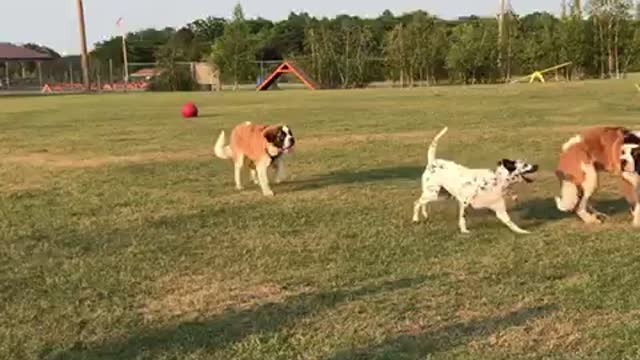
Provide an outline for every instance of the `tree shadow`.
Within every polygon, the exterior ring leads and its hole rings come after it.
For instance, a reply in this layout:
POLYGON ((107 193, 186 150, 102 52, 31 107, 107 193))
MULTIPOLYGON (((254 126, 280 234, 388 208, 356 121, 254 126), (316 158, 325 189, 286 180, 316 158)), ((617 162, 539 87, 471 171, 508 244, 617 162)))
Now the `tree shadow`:
MULTIPOLYGON (((555 221, 576 216, 572 213, 564 213, 557 209, 554 198, 537 198, 518 203, 513 210, 518 213, 521 218, 527 220, 532 220, 555 221)), ((615 215, 628 212, 630 207, 624 199, 607 199, 605 200, 593 200, 590 202, 593 208, 608 215, 615 215)))
POLYGON ((339 305, 377 294, 416 287, 426 281, 425 277, 403 279, 368 285, 353 289, 341 289, 324 292, 310 292, 290 296, 281 302, 266 303, 250 309, 232 309, 208 320, 184 322, 175 326, 158 329, 146 329, 125 339, 96 344, 87 344, 77 343, 71 349, 47 358, 59 360, 96 358, 129 359, 160 356, 162 353, 177 349, 182 353, 188 354, 197 351, 214 351, 243 340, 247 337, 256 334, 274 333, 291 326, 300 319, 339 305))
POLYGON ((219 115, 218 114, 210 113, 207 113, 203 114, 199 114, 196 118, 214 118, 219 117, 219 115))
POLYGON ((460 322, 417 335, 401 335, 371 347, 340 351, 325 360, 382 359, 423 359, 435 354, 453 349, 460 346, 465 345, 477 340, 483 339, 512 327, 524 325, 531 320, 548 316, 559 309, 554 305, 545 305, 521 309, 502 316, 492 317, 464 322, 460 322))
POLYGON ((345 170, 335 171, 327 174, 314 176, 308 179, 290 182, 292 191, 311 190, 336 185, 359 183, 370 183, 382 181, 407 180, 414 180, 418 183, 421 175, 424 170, 423 166, 400 166, 396 167, 363 170, 361 171, 353 171, 345 170))

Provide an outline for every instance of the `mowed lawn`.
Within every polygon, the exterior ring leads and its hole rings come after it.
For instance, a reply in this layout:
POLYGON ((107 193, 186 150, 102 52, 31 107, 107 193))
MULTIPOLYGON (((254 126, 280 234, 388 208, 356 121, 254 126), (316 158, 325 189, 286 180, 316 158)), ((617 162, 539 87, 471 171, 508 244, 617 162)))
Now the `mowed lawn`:
POLYGON ((596 123, 640 128, 640 95, 631 81, 597 81, 585 83, 389 90, 247 92, 215 94, 150 94, 0 98, 0 359, 376 359, 637 358, 640 354, 640 235, 631 226, 627 207, 618 194, 616 181, 605 175, 594 206, 612 216, 605 225, 586 226, 554 209, 553 199, 558 187, 553 171, 560 144, 580 130, 596 123), (535 183, 516 186, 520 198, 510 206, 514 221, 534 234, 514 235, 488 212, 471 211, 467 217, 471 235, 458 234, 456 204, 452 200, 432 205, 428 223, 411 224, 412 203, 420 194, 420 179, 430 138, 446 124, 451 129, 439 144, 438 155, 470 166, 493 167, 502 158, 525 158, 542 166, 535 183), (213 157, 213 144, 219 132, 243 121, 290 124, 299 142, 288 163, 289 182, 273 186, 275 198, 263 198, 254 184, 241 193, 234 190, 231 164, 213 157), (189 99, 198 103, 203 117, 188 122, 179 117, 180 106, 189 99))

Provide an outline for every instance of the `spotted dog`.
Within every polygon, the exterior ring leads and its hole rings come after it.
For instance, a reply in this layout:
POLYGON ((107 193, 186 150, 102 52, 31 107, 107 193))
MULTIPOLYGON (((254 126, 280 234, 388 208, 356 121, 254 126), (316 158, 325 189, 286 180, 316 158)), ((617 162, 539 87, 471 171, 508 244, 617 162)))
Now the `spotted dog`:
POLYGON ((241 174, 246 161, 251 169, 252 180, 261 187, 264 196, 273 196, 274 194, 270 187, 267 171, 269 167, 276 167, 276 183, 284 179, 284 155, 290 152, 294 147, 295 139, 291 130, 287 125, 270 126, 253 124, 248 121, 235 127, 231 133, 229 145, 225 145, 225 132, 221 132, 215 145, 215 155, 222 159, 232 159, 234 164, 234 178, 237 190, 243 190, 241 174))
POLYGON ((555 198, 557 208, 564 212, 574 212, 584 223, 599 223, 607 216, 588 206, 588 201, 598 188, 598 172, 606 172, 619 177, 622 192, 629 204, 633 219, 633 226, 640 227, 640 132, 632 131, 622 127, 593 127, 571 138, 562 145, 556 173, 561 185, 560 196, 555 198))
POLYGON ((538 166, 527 163, 521 160, 514 161, 506 159, 501 160, 495 170, 485 169, 470 169, 447 160, 436 159, 436 148, 439 140, 449 130, 445 127, 434 139, 428 150, 428 161, 422 177, 422 195, 414 204, 413 222, 420 222, 420 210, 425 220, 428 216, 427 204, 440 199, 442 194, 447 194, 455 198, 459 204, 459 228, 462 233, 470 233, 466 226, 465 211, 469 206, 476 209, 487 208, 493 210, 498 218, 515 233, 525 234, 529 233, 516 225, 510 218, 506 210, 505 196, 510 186, 521 181, 532 182, 525 175, 538 171, 538 166))

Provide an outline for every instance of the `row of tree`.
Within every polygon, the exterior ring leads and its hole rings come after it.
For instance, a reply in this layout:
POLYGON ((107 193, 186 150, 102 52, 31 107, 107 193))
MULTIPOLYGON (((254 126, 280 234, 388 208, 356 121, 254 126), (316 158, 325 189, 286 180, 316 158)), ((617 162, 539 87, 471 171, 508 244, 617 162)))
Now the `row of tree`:
MULTIPOLYGON (((129 62, 156 63, 172 76, 170 88, 176 89, 181 75, 177 64, 184 61, 210 61, 222 70, 223 78, 235 84, 255 80, 258 70, 257 61, 292 59, 300 62, 315 80, 325 87, 338 88, 360 87, 374 81, 393 80, 405 86, 426 85, 445 81, 467 83, 506 81, 516 74, 523 75, 565 62, 572 62, 572 66, 556 74, 567 78, 584 77, 619 78, 629 71, 640 69, 640 18, 634 16, 633 0, 591 0, 584 4, 579 0, 560 0, 561 14, 558 18, 550 13, 540 12, 521 16, 509 9, 501 18, 486 18, 470 17, 447 22, 422 11, 396 16, 388 10, 376 18, 361 18, 347 15, 318 19, 305 13, 291 14, 286 20, 274 22, 260 18, 245 19, 241 6, 237 5, 230 20, 213 17, 197 20, 179 29, 148 29, 128 34, 129 62)), ((92 63, 100 70, 110 60, 117 65, 122 63, 121 38, 116 37, 97 44, 92 54, 92 63)))

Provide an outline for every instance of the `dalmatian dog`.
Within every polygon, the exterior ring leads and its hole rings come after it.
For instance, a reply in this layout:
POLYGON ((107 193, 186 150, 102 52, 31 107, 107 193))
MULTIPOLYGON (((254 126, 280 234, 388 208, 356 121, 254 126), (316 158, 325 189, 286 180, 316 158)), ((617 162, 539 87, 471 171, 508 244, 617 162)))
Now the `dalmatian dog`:
POLYGON ((525 175, 534 173, 538 170, 538 166, 519 160, 504 159, 499 161, 496 169, 471 169, 447 160, 436 159, 436 149, 439 139, 443 137, 448 130, 446 126, 434 139, 428 150, 428 161, 422 177, 422 195, 414 204, 413 222, 420 222, 420 211, 424 218, 428 218, 427 207, 428 203, 441 199, 442 195, 449 195, 457 200, 459 204, 459 228, 462 233, 469 233, 466 223, 465 212, 469 207, 476 209, 488 208, 494 211, 498 219, 513 231, 520 234, 528 234, 529 232, 518 227, 510 218, 506 210, 505 196, 510 195, 509 189, 511 185, 522 181, 533 182, 525 175))

